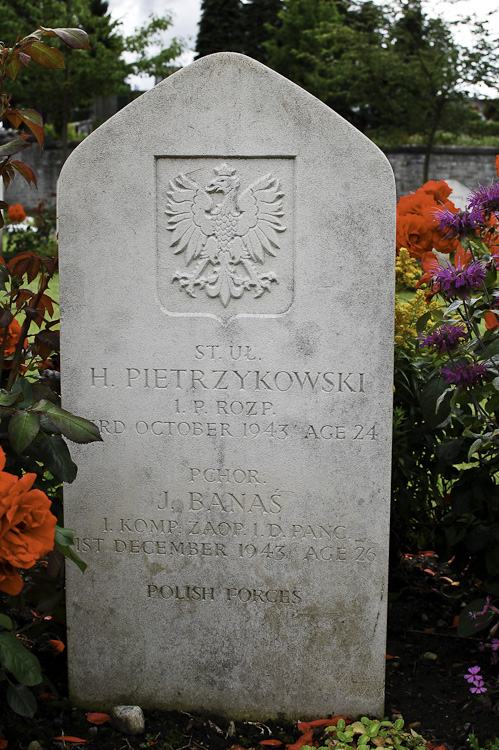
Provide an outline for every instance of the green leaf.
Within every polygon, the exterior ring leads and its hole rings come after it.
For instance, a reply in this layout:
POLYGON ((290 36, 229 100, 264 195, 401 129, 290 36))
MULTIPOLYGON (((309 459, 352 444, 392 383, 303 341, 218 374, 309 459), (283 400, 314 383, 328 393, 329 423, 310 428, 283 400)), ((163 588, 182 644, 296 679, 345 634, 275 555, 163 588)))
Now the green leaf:
POLYGON ((21 684, 11 685, 7 688, 7 702, 14 712, 22 716, 31 718, 34 716, 37 709, 37 702, 35 697, 29 688, 21 684))
POLYGON ((12 630, 13 626, 13 624, 11 618, 4 614, 0 613, 0 626, 9 630, 12 630))
POLYGON ((402 730, 404 726, 404 720, 400 718, 394 722, 394 728, 397 730, 402 730))
POLYGON ((449 398, 448 394, 439 404, 438 413, 437 415, 437 404, 440 398, 447 390, 447 386, 442 378, 436 377, 429 380, 422 390, 420 396, 420 405, 424 420, 431 431, 435 429, 448 417, 450 411, 449 398))
POLYGON ((23 397, 22 399, 23 405, 27 407, 31 406, 34 402, 32 390, 32 386, 29 380, 24 377, 20 377, 15 383, 12 388, 12 392, 17 394, 21 393, 23 397))
POLYGON ((17 680, 25 685, 38 685, 42 680, 42 675, 40 665, 37 658, 23 646, 22 642, 11 633, 0 632, 0 663, 14 675, 17 680))
POLYGON ((24 149, 29 148, 31 144, 24 139, 19 137, 1 146, 0 147, 0 160, 5 158, 16 154, 20 151, 24 149))
POLYGON ((458 299, 451 303, 447 309, 444 314, 444 318, 448 318, 451 315, 464 304, 463 300, 458 299))
POLYGON ((424 331, 427 326, 428 322, 432 317, 433 314, 432 311, 428 311, 419 318, 416 323, 416 329, 418 334, 420 334, 424 331))
POLYGON ((481 446, 485 441, 482 440, 482 438, 477 438, 472 444, 469 449, 467 457, 467 461, 470 462, 472 458, 473 454, 479 452, 479 450, 481 446))
POLYGON ((55 548, 62 554, 77 565, 80 570, 84 573, 88 565, 81 559, 72 546, 74 543, 75 535, 75 531, 71 529, 67 529, 56 525, 55 531, 54 544, 55 548))
POLYGON ((55 534, 54 539, 56 543, 67 546, 74 545, 75 539, 75 530, 62 527, 56 524, 55 530, 55 534))
POLYGON ((36 454, 41 458, 46 469, 55 477, 63 482, 72 483, 76 477, 77 473, 77 465, 73 462, 68 448, 63 438, 59 435, 45 435, 36 445, 36 454))
POLYGON ((7 391, 2 389, 0 392, 0 406, 9 406, 16 402, 18 398, 18 393, 12 393, 11 391, 7 391))
POLYGON ((447 387, 441 394, 438 398, 436 402, 435 409, 435 413, 438 413, 440 407, 443 402, 448 394, 453 392, 455 390, 451 387, 447 387))
POLYGON ((8 428, 9 439, 13 449, 18 455, 22 453, 25 448, 30 444, 39 432, 40 422, 38 415, 33 412, 23 411, 18 411, 10 418, 8 428))
POLYGON ((33 42, 25 51, 35 62, 48 69, 62 69, 66 67, 63 55, 59 50, 42 42, 33 42))
POLYGON ((66 437, 76 443, 86 443, 103 440, 96 425, 89 421, 81 417, 76 416, 48 401, 42 400, 33 407, 33 411, 45 414, 57 429, 66 437))
POLYGON ((22 64, 18 57, 19 56, 15 56, 8 64, 5 69, 6 76, 12 80, 15 80, 18 74, 22 67, 22 64))
POLYGON ((62 40, 65 44, 73 49, 91 49, 88 36, 84 29, 74 28, 56 28, 54 29, 41 26, 40 28, 43 32, 43 36, 56 36, 62 40))
POLYGON ((489 609, 483 614, 479 614, 485 609, 486 600, 483 598, 472 601, 466 608, 466 611, 462 612, 459 618, 457 628, 457 635, 465 637, 469 637, 486 628, 491 622, 494 617, 494 613, 489 609))

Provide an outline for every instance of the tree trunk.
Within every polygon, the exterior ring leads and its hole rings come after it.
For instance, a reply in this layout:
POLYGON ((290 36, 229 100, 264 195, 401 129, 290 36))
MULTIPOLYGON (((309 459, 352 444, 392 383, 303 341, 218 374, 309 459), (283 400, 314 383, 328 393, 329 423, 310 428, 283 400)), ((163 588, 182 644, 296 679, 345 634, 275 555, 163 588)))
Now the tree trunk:
POLYGON ((427 182, 429 177, 429 171, 431 156, 437 130, 440 123, 443 109, 445 105, 445 101, 438 101, 433 120, 426 144, 423 174, 423 183, 427 182))

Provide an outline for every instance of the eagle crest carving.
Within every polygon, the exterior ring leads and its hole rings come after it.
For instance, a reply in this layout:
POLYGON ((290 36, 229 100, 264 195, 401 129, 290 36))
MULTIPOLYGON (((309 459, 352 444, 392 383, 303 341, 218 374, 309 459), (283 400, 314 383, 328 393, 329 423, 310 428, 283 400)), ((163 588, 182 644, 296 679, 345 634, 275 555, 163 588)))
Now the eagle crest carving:
POLYGON ((279 180, 269 172, 242 190, 237 170, 224 163, 213 169, 216 177, 202 187, 186 174, 181 174, 170 181, 167 196, 167 228, 171 233, 169 245, 177 255, 183 254, 187 270, 176 270, 172 280, 179 282, 180 288, 192 297, 196 297, 196 291, 203 290, 211 298, 218 298, 225 308, 231 299, 240 299, 245 292, 250 292, 257 298, 270 291, 272 283, 279 283, 276 275, 262 269, 268 255, 274 257, 279 249, 279 234, 284 232, 282 198, 279 180))

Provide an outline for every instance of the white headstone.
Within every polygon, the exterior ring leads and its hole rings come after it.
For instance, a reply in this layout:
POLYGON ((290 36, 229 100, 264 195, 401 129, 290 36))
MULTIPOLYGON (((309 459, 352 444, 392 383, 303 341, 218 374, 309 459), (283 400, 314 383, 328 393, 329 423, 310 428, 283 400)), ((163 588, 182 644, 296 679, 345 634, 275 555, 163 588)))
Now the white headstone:
POLYGON ((234 717, 300 717, 383 712, 392 400, 394 221, 394 181, 388 161, 372 143, 322 103, 266 67, 239 54, 223 53, 204 58, 172 76, 110 119, 79 146, 66 163, 60 180, 59 201, 63 347, 63 406, 98 423, 105 443, 73 447, 79 477, 65 492, 66 526, 77 529, 79 553, 89 565, 85 575, 69 565, 67 597, 71 697, 88 708, 132 703, 141 707, 217 711, 234 717))

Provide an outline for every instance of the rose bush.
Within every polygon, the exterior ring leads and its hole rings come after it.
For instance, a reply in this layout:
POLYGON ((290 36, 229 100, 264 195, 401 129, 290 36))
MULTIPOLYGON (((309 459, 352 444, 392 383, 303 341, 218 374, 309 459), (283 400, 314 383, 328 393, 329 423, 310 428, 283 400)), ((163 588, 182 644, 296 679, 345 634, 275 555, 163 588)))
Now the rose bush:
MULTIPOLYGON (((73 549, 74 531, 62 528, 62 482, 73 482, 77 471, 64 438, 81 444, 101 439, 95 424, 61 409, 58 369, 59 334, 55 300, 47 293, 57 268, 57 258, 38 245, 36 253, 32 245, 34 237, 43 236, 51 243, 52 220, 40 203, 34 231, 19 231, 16 241, 5 243, 10 257, 0 257, 0 622, 0 692, 5 692, 9 706, 24 716, 33 716, 37 707, 36 699, 28 686, 39 685, 44 679, 36 655, 23 645, 34 627, 37 637, 48 629, 53 641, 59 642, 64 633, 64 604, 63 567, 64 557, 70 557, 83 571, 85 566, 73 549), (22 629, 23 639, 17 637, 22 629)), ((0 175, 6 188, 15 176, 24 178, 31 185, 36 185, 36 176, 28 166, 13 156, 31 146, 21 128, 28 128, 42 147, 44 135, 42 117, 34 110, 11 107, 11 94, 4 93, 5 79, 15 80, 20 71, 32 61, 49 68, 65 68, 62 53, 42 40, 53 36, 75 49, 89 48, 87 34, 82 29, 58 29, 40 28, 9 47, 0 42, 0 119, 7 120, 20 133, 0 148, 0 175)), ((11 206, 1 200, 0 208, 6 209, 9 221, 25 221, 25 212, 21 205, 11 206)), ((0 209, 0 226, 4 223, 0 209)))

